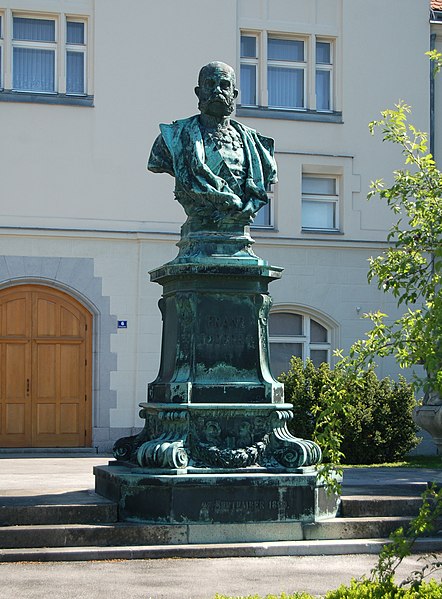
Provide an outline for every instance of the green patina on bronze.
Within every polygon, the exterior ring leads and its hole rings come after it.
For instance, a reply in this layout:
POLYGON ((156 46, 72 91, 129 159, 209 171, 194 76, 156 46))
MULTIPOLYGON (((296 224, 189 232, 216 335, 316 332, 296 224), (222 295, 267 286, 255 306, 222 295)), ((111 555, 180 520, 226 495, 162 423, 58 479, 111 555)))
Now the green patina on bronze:
POLYGON ((201 114, 166 125, 160 125, 161 133, 155 141, 149 158, 148 169, 154 172, 167 172, 175 178, 175 195, 188 216, 187 228, 193 230, 220 230, 229 229, 229 225, 249 225, 259 208, 268 202, 266 188, 277 181, 273 140, 262 136, 255 131, 230 118, 238 92, 233 69, 224 63, 214 62, 201 69, 195 92, 198 98, 201 114))
POLYGON ((142 467, 165 469, 202 469, 213 468, 229 470, 260 467, 267 470, 293 469, 317 464, 322 456, 319 448, 314 442, 294 438, 287 430, 287 421, 292 417, 289 405, 284 403, 284 388, 272 375, 269 362, 267 321, 271 305, 268 284, 281 276, 281 268, 271 266, 253 253, 249 225, 258 210, 268 202, 267 189, 277 180, 273 141, 230 118, 237 93, 234 70, 224 63, 215 62, 201 68, 196 93, 201 114, 160 127, 161 133, 154 142, 148 164, 149 171, 167 173, 175 177, 175 196, 186 212, 187 219, 182 227, 178 254, 175 259, 151 272, 151 280, 163 286, 163 295, 160 305, 163 321, 161 360, 158 377, 148 387, 147 403, 143 403, 140 415, 146 422, 140 435, 121 439, 115 444, 114 453, 118 460, 136 463, 142 467))

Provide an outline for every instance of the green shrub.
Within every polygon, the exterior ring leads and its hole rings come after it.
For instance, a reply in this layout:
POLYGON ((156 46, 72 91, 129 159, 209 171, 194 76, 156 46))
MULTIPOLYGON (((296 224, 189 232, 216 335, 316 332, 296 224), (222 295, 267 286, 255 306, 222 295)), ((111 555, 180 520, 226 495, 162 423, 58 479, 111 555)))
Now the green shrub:
MULTIPOLYGON (((393 583, 387 584, 378 582, 363 578, 360 580, 352 580, 349 585, 343 585, 334 591, 330 591, 325 595, 325 599, 430 599, 442 599, 442 585, 434 580, 427 582, 423 582, 416 590, 400 587, 393 583)), ((296 593, 288 595, 283 593, 280 595, 266 595, 264 598, 258 595, 238 596, 234 597, 217 594, 213 599, 315 599, 312 595, 305 593, 296 593)))
POLYGON ((293 404, 294 417, 289 426, 292 433, 297 436, 308 439, 314 437, 315 423, 314 413, 319 409, 319 413, 327 407, 327 400, 324 390, 335 382, 337 376, 344 377, 343 381, 346 397, 346 409, 340 425, 340 431, 343 437, 341 449, 345 456, 344 462, 355 464, 393 462, 401 459, 419 443, 416 434, 417 428, 412 419, 412 412, 415 402, 412 388, 402 376, 397 383, 387 378, 379 380, 372 368, 357 376, 349 372, 341 372, 337 373, 324 363, 317 368, 309 360, 304 364, 300 358, 292 358, 289 371, 281 375, 280 380, 284 383, 286 401, 293 404))
POLYGON ((393 583, 386 584, 366 579, 360 580, 352 580, 349 586, 343 585, 334 591, 330 591, 325 595, 325 599, 416 599, 420 598, 431 599, 442 599, 442 585, 434 580, 428 582, 424 582, 415 590, 408 588, 399 587, 393 583))
POLYGON ((273 595, 273 594, 262 597, 258 595, 237 596, 235 597, 216 594, 214 599, 314 599, 312 595, 305 593, 296 593, 288 595, 285 592, 280 595, 273 595))

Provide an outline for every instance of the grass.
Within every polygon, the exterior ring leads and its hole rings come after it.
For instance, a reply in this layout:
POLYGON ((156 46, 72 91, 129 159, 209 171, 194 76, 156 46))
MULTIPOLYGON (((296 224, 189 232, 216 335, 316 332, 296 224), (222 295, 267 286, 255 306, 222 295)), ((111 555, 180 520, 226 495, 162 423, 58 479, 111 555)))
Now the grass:
POLYGON ((374 468, 378 467, 399 468, 428 468, 442 470, 442 456, 410 456, 401 461, 392 463, 356 465, 347 464, 343 465, 343 468, 358 468, 369 467, 374 468))

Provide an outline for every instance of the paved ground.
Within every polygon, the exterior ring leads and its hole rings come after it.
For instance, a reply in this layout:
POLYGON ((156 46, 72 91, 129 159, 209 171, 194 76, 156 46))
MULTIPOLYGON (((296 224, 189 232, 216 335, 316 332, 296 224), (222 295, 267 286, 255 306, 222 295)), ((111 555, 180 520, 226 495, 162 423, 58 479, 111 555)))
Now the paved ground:
POLYGON ((79 491, 94 488, 93 465, 107 465, 111 458, 107 456, 101 456, 86 454, 80 454, 72 456, 54 455, 44 455, 36 457, 31 457, 27 454, 0 454, 0 497, 8 496, 17 497, 44 495, 54 495, 79 491))
MULTIPOLYGON (((101 562, 50 563, 0 563, 0 599, 45 599, 53 596, 62 599, 212 599, 217 592, 237 596, 259 593, 262 597, 270 593, 303 591, 318 595, 325 594, 327 590, 337 588, 340 584, 349 582, 351 578, 368 574, 376 561, 376 557, 364 555, 352 555, 343 557, 324 556, 314 557, 286 557, 144 560, 101 562)), ((416 558, 411 558, 402 565, 398 574, 398 581, 403 580, 411 570, 419 565, 416 558)))

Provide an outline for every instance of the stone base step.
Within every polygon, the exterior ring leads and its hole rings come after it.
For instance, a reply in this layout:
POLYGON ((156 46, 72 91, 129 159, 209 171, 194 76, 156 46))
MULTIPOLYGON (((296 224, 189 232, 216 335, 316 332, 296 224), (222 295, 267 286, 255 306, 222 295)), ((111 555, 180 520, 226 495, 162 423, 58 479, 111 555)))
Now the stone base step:
POLYGON ((46 525, 62 523, 65 524, 87 524, 112 523, 118 521, 118 509, 115 503, 108 501, 104 501, 99 503, 87 504, 80 503, 76 504, 16 505, 0 505, 0 527, 24 525, 46 525))
POLYGON ((422 504, 422 500, 420 496, 385 496, 381 495, 377 496, 367 495, 353 495, 351 496, 345 496, 341 497, 340 515, 344 517, 363 517, 406 516, 416 516, 422 504))
POLYGON ((432 484, 431 481, 425 482, 417 480, 419 481, 407 481, 406 483, 386 484, 361 485, 355 484, 344 485, 342 492, 343 497, 350 496, 364 496, 368 498, 373 497, 396 497, 400 496, 415 497, 420 497, 425 490, 432 484))
POLYGON ((270 522, 223 524, 168 524, 124 522, 102 524, 36 525, 6 526, 0 527, 0 547, 6 549, 21 548, 111 546, 163 545, 236 543, 253 542, 300 541, 304 539, 303 525, 299 522, 270 522))
POLYGON ((385 538, 400 526, 407 526, 411 518, 403 517, 339 518, 308 524, 297 522, 269 522, 236 524, 149 524, 124 522, 100 524, 28 525, 0 527, 0 548, 70 547, 79 546, 117 546, 158 545, 170 544, 177 545, 205 543, 203 544, 291 541, 333 540, 340 541, 344 540, 385 538))
POLYGON ((65 493, 55 493, 43 495, 13 496, 4 496, 0 498, 0 526, 6 526, 40 524, 91 524, 116 522, 118 518, 118 508, 117 504, 97 494, 91 490, 84 490, 65 493))
MULTIPOLYGON (((28 525, 33 524, 94 524, 118 522, 118 509, 117 504, 94 493, 85 491, 75 493, 62 501, 58 495, 48 496, 44 498, 2 498, 0 508, 0 526, 28 525)), ((340 515, 345 518, 371 518, 392 516, 403 517, 411 517, 416 515, 422 503, 421 497, 344 496, 341 501, 340 515)), ((340 523, 342 518, 335 520, 340 523)))
MULTIPOLYGON (((421 497, 410 488, 408 493, 394 494, 355 493, 342 496, 340 517, 322 520, 315 523, 289 522, 270 522, 235 524, 186 523, 182 524, 157 524, 130 521, 118 522, 118 504, 88 490, 41 496, 17 497, 10 496, 0 498, 0 561, 34 560, 39 561, 106 559, 138 559, 164 557, 207 557, 230 556, 347 554, 352 553, 377 553, 386 542, 389 534, 400 526, 406 526, 417 513, 422 502, 421 497)), ((433 539, 421 539, 416 546, 423 551, 442 551, 442 537, 435 534, 433 539)))
POLYGON ((0 528, 0 548, 32 548, 55 547, 93 546, 146 545, 160 545, 170 543, 183 543, 187 541, 185 527, 174 528, 158 525, 145 525, 125 523, 111 523, 94 525, 80 524, 58 525, 5 526, 0 528))
POLYGON ((303 525, 304 539, 308 540, 359 539, 370 539, 380 537, 388 537, 390 533, 400 527, 407 527, 412 517, 390 516, 388 517, 370 517, 348 518, 342 517, 303 525))
MULTIPOLYGON (((28 561, 43 562, 104 560, 119 559, 123 560, 136 559, 199 558, 244 557, 332 555, 367 554, 378 554, 384 545, 389 542, 387 538, 365 540, 294 541, 257 543, 193 544, 158 546, 60 547, 31 548, 19 549, 0 549, 0 562, 11 562, 28 561)), ((437 553, 442 551, 442 538, 427 538, 417 540, 413 548, 413 553, 437 553)))

